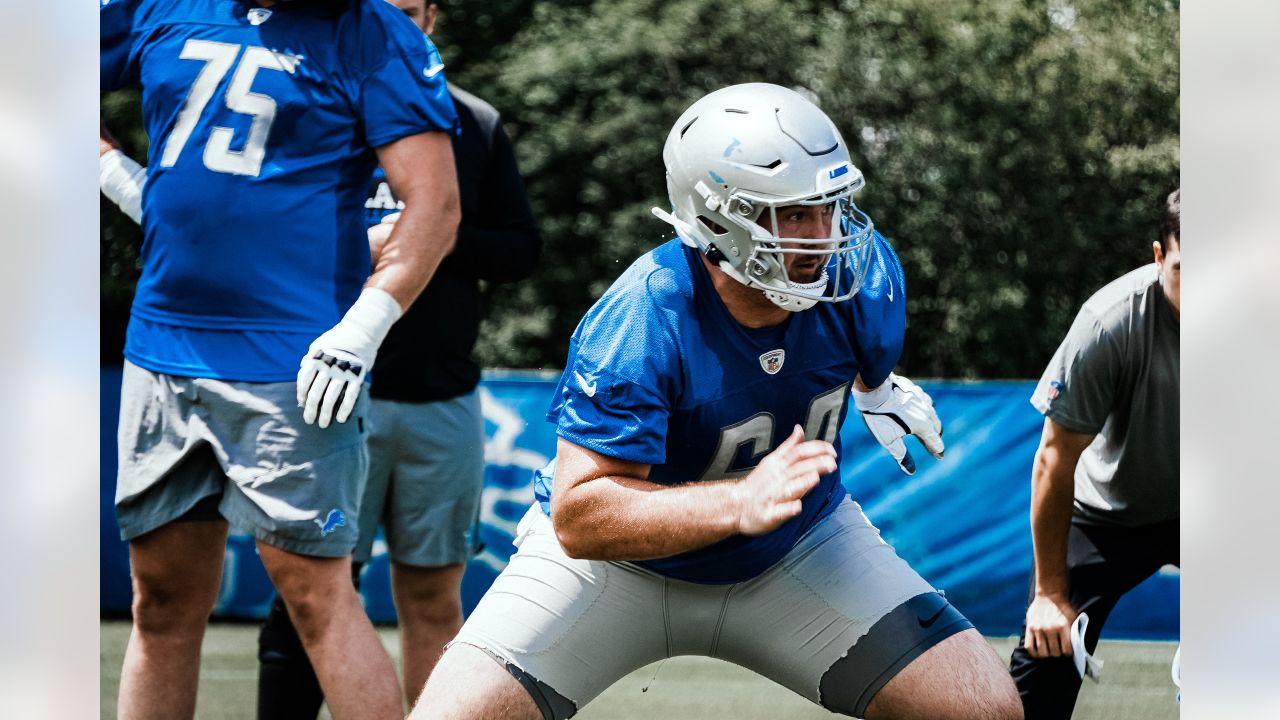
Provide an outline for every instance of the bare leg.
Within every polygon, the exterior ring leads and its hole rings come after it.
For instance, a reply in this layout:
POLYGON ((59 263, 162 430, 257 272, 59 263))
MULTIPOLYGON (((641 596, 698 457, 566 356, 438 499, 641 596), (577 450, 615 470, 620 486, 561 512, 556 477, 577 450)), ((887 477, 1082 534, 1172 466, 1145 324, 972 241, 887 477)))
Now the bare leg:
POLYGON ((259 541, 258 548, 272 581, 285 602, 290 616, 318 677, 334 720, 403 718, 403 708, 393 665, 365 613, 351 580, 350 558, 324 558, 304 556, 284 551, 259 541))
POLYGON ((509 672, 485 652, 469 645, 458 643, 448 649, 438 663, 410 716, 411 720, 542 720, 542 715, 531 696, 509 672))
POLYGON ((928 650, 902 670, 878 692, 867 707, 866 720, 935 720, 940 717, 955 720, 1019 720, 1023 717, 1021 701, 1007 669, 991 647, 975 629, 969 629, 951 636, 928 650))
POLYGON ((444 645, 456 635, 463 623, 460 590, 464 567, 461 563, 428 568, 392 562, 391 580, 401 633, 402 662, 405 696, 411 707, 421 691, 444 650, 444 645))
POLYGON ((228 529, 226 521, 171 522, 130 542, 130 556, 133 585, 133 627, 125 653, 118 702, 118 716, 123 720, 181 720, 194 717, 202 638, 219 589, 228 529))

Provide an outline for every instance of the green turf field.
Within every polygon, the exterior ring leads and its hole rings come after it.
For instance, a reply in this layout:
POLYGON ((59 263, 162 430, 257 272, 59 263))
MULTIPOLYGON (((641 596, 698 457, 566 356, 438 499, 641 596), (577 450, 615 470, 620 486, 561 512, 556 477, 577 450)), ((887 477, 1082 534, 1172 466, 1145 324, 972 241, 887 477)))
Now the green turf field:
MULTIPOLYGON (((646 667, 621 680, 576 716, 585 720, 606 720, 661 717, 665 720, 728 718, 742 720, 790 718, 811 719, 840 717, 818 708, 786 689, 734 665, 711 659, 680 657, 646 667)), ((1169 643, 1103 641, 1096 656, 1105 661, 1104 680, 1099 685, 1086 680, 1074 718, 1097 720, 1161 720, 1179 717, 1169 670, 1176 645, 1169 643)), ((247 720, 255 716, 257 624, 211 624, 204 643, 200 691, 196 716, 200 720, 247 720)), ((128 621, 104 621, 101 625, 101 718, 114 720, 121 661, 130 626, 128 621)), ((393 659, 399 654, 395 629, 383 627, 382 638, 393 659)), ((990 639, 1000 656, 1007 657, 1015 642, 1007 637, 990 639)))

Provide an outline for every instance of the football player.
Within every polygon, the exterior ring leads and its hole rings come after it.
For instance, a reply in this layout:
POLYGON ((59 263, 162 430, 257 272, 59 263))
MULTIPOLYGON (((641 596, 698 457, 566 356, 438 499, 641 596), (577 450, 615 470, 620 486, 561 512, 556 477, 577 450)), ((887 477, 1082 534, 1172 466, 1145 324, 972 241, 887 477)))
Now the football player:
POLYGON ((133 207, 129 189, 141 187, 135 211, 143 223, 142 271, 131 312, 122 395, 116 511, 123 538, 129 541, 134 588, 133 627, 122 670, 118 715, 129 718, 188 718, 193 716, 201 639, 218 591, 229 522, 255 536, 265 567, 288 607, 336 718, 401 718, 402 706, 392 664, 367 618, 349 577, 359 503, 367 468, 364 378, 390 325, 416 297, 454 241, 459 201, 450 138, 457 122, 436 49, 400 11, 382 0, 196 0, 104 0, 100 9, 102 89, 140 84, 150 155, 145 176, 103 136, 102 183, 121 205, 133 207), (366 182, 378 162, 408 205, 370 276, 370 256, 363 221, 366 182))
MULTIPOLYGON (((472 355, 481 319, 479 280, 495 283, 511 282, 531 274, 540 252, 540 239, 511 144, 496 109, 451 83, 449 87, 462 128, 453 143, 462 212, 456 245, 422 293, 385 337, 372 373, 368 414, 370 469, 359 518, 359 537, 352 555, 355 572, 371 558, 377 527, 384 526, 400 641, 404 692, 409 704, 417 698, 446 643, 463 624, 460 588, 466 561, 470 558, 484 475, 484 426, 477 387, 481 370, 472 355)), ((277 596, 260 633, 258 720, 317 717, 324 698, 285 609, 277 596)), ((364 208, 375 258, 396 212, 404 207, 380 167, 371 181, 364 208)), ((429 36, 434 30, 439 8, 422 0, 389 0, 429 36)))
POLYGON ((892 249, 851 199, 864 182, 835 126, 817 107, 792 90, 762 83, 717 90, 693 104, 672 127, 663 152, 672 209, 654 212, 675 227, 678 237, 639 258, 588 312, 571 338, 568 361, 546 418, 558 425, 557 456, 534 477, 536 499, 516 531, 518 551, 449 646, 414 710, 414 718, 567 718, 626 673, 661 658, 689 654, 720 658, 749 668, 834 711, 866 718, 1019 718, 1022 712, 1012 682, 991 647, 950 603, 896 555, 840 484, 840 450, 833 445, 853 403, 906 472, 915 470, 902 438, 913 433, 936 458, 942 455, 941 425, 924 390, 891 372, 901 352, 906 302, 902 269, 892 249))

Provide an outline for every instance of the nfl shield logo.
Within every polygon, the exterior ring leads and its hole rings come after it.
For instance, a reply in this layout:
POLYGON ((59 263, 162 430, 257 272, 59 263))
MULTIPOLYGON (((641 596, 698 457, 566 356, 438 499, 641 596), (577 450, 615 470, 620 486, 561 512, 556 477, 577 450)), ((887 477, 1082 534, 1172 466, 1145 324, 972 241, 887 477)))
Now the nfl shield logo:
POLYGON ((272 13, 269 9, 258 7, 248 9, 247 18, 251 25, 255 26, 260 25, 268 20, 272 13))
POLYGON ((1049 383, 1049 387, 1047 393, 1049 400, 1055 400, 1059 395, 1061 391, 1065 389, 1065 384, 1058 380, 1054 380, 1049 383))
POLYGON ((762 354, 759 359, 762 369, 768 374, 773 375, 779 372, 785 360, 785 350, 781 349, 777 349, 762 354))

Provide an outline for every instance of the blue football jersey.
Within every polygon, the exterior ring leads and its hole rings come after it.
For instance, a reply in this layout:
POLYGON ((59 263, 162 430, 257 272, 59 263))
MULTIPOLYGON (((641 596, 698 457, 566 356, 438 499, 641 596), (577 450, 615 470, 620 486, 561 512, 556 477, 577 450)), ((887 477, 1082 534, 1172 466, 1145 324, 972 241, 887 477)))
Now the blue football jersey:
POLYGON ((426 131, 456 131, 457 120, 436 48, 404 14, 384 0, 296 1, 264 8, 251 0, 108 0, 100 6, 102 89, 141 85, 144 122, 151 141, 143 207, 142 273, 133 304, 125 354, 135 365, 169 374, 247 381, 286 381, 295 379, 299 361, 314 338, 336 324, 358 296, 371 268, 363 215, 367 184, 377 161, 374 148, 426 131))
MULTIPOLYGON (((901 265, 888 243, 877 233, 864 286, 849 302, 819 303, 809 310, 791 314, 779 327, 748 329, 735 321, 717 293, 697 251, 674 239, 638 259, 584 316, 571 339, 567 364, 546 417, 564 439, 601 454, 651 466, 649 481, 669 485, 744 476, 800 424, 808 439, 822 438, 835 444, 848 410, 852 381, 860 374, 869 387, 885 381, 900 355, 905 321, 905 301, 901 265)), ((696 551, 636 563, 666 576, 699 583, 728 583, 753 578, 783 557, 807 530, 833 510, 845 494, 838 467, 803 498, 801 514, 761 537, 736 535, 696 551)), ((535 473, 535 495, 548 515, 554 484, 554 461, 535 473)))

